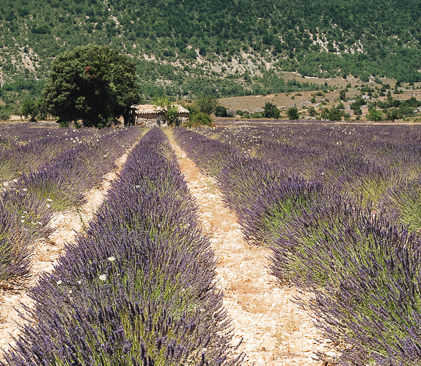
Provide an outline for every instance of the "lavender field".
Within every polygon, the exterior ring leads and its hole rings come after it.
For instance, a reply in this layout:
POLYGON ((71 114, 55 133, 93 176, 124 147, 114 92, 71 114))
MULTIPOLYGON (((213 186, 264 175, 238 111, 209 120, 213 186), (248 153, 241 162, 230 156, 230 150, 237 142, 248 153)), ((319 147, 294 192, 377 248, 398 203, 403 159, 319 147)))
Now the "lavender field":
MULTIPOLYGON (((134 147, 117 179, 113 181, 105 200, 84 232, 79 233, 75 242, 68 244, 64 255, 60 257, 53 271, 43 273, 35 287, 29 289, 29 295, 33 300, 33 306, 26 309, 26 315, 31 321, 24 326, 14 344, 4 355, 3 365, 156 365, 160 364, 231 365, 240 364, 245 355, 231 356, 231 324, 222 306, 222 293, 215 288, 215 260, 207 237, 203 235, 197 221, 197 207, 188 190, 166 136, 160 129, 152 129, 134 147)), ((85 193, 100 180, 103 175, 111 170, 116 159, 140 138, 142 131, 136 127, 120 131, 109 130, 74 132, 56 137, 42 137, 22 145, 26 146, 35 143, 41 155, 48 148, 48 161, 37 170, 17 173, 17 178, 5 182, 2 197, 2 283, 24 283, 30 274, 32 255, 36 239, 51 234, 50 219, 54 213, 82 204, 87 198, 85 193), (62 144, 45 144, 45 139, 60 138, 62 144)))
MULTIPOLYGON (((0 195, 0 279, 2 284, 25 284, 31 274, 31 262, 36 241, 52 234, 51 219, 54 214, 82 205, 87 199, 86 193, 114 168, 116 160, 132 146, 122 171, 113 182, 94 218, 66 249, 51 273, 44 273, 28 294, 35 302, 25 315, 30 319, 0 363, 7 365, 244 365, 247 355, 234 351, 232 321, 224 310, 223 293, 217 288, 217 262, 208 237, 202 233, 197 203, 191 194, 167 135, 158 127, 144 133, 140 129, 104 130, 33 129, 25 126, 14 129, 5 126, 0 129, 0 180, 3 186, 0 195)), ((263 127, 177 128, 167 131, 186 154, 206 175, 214 177, 228 207, 236 213, 244 237, 251 245, 271 249, 270 270, 280 285, 291 286, 311 294, 310 311, 319 330, 335 347, 337 356, 329 364, 350 365, 421 365, 421 160, 421 126, 311 125, 277 125, 263 127)))
POLYGON ((181 129, 176 130, 177 141, 204 172, 216 178, 227 205, 237 213, 245 237, 251 244, 270 247, 272 251, 271 270, 281 284, 288 284, 313 293, 312 310, 317 326, 337 346, 339 357, 334 361, 343 365, 421 365, 421 295, 420 291, 421 217, 420 177, 421 157, 421 128, 417 126, 395 126, 275 125, 277 126, 198 129, 194 132, 181 129))

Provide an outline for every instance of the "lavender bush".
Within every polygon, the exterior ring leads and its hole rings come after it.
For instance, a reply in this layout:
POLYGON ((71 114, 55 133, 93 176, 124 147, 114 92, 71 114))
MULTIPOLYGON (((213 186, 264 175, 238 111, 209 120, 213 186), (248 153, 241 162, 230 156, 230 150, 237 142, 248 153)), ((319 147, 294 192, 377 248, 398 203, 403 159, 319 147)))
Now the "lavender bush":
POLYGON ((419 365, 421 358, 421 300, 420 285, 421 241, 419 237, 392 226, 382 226, 375 220, 358 223, 358 231, 344 232, 338 236, 328 233, 323 241, 328 242, 333 251, 343 248, 347 251, 341 251, 343 268, 337 271, 334 283, 330 283, 321 290, 315 292, 316 298, 312 306, 319 326, 336 344, 345 345, 337 361, 343 365, 419 365))
POLYGON ((380 206, 387 216, 390 222, 407 226, 409 230, 413 231, 420 232, 421 226, 421 177, 416 178, 416 179, 405 181, 388 190, 381 200, 380 206))
POLYGON ((27 232, 19 228, 20 217, 7 211, 4 206, 0 206, 0 281, 10 281, 16 279, 24 280, 29 275, 31 247, 31 238, 27 232))
POLYGON ((302 178, 293 178, 291 179, 286 179, 280 182, 267 183, 265 190, 259 193, 258 197, 248 209, 240 212, 240 216, 244 234, 247 240, 258 245, 264 244, 268 246, 273 247, 278 240, 286 235, 290 229, 290 223, 298 216, 311 213, 313 209, 323 202, 335 199, 337 195, 331 189, 325 189, 322 184, 309 182, 302 178))

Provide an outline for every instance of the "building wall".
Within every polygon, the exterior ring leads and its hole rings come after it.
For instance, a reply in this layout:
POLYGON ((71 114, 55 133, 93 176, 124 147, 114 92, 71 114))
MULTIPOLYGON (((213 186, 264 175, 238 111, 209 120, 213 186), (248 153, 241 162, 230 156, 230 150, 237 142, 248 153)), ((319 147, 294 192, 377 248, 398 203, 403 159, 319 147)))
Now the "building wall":
MULTIPOLYGON (((167 120, 165 116, 166 115, 158 114, 142 114, 140 115, 135 115, 135 125, 137 125, 143 127, 149 127, 160 126, 164 127, 168 126, 167 120)), ((188 122, 189 119, 188 114, 180 114, 178 118, 180 124, 184 124, 184 123, 188 122)))

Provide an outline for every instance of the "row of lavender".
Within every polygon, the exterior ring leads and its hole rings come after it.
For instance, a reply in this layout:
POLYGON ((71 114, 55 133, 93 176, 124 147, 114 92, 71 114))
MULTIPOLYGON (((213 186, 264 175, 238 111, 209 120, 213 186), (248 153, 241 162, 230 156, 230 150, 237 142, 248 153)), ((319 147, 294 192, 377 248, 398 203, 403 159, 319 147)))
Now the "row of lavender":
MULTIPOLYGON (((70 141, 80 141, 80 143, 70 143, 71 148, 62 137, 64 151, 37 171, 24 175, 8 184, 8 189, 3 191, 0 196, 0 280, 23 282, 30 273, 31 263, 31 257, 37 240, 48 237, 52 230, 49 224, 51 218, 54 213, 83 203, 86 199, 85 192, 101 181, 104 174, 113 169, 116 159, 122 155, 141 135, 141 131, 135 128, 117 132, 110 130, 102 137, 95 138, 93 142, 88 133, 84 142, 76 137, 70 141)), ((59 150, 58 141, 49 151, 59 150)))
POLYGON ((86 235, 79 235, 75 244, 69 246, 52 274, 44 275, 39 284, 31 293, 36 305, 31 312, 32 322, 25 327, 14 351, 5 356, 9 365, 233 365, 241 363, 243 356, 229 359, 230 324, 222 307, 222 295, 214 286, 215 260, 207 239, 202 235, 198 225, 196 204, 190 195, 166 136, 157 128, 147 133, 132 151, 118 180, 114 181, 105 201, 94 220, 90 224, 86 235))
POLYGON ((98 139, 110 133, 110 129, 97 130, 91 129, 74 130, 68 129, 59 129, 60 133, 54 132, 54 135, 50 129, 37 129, 43 132, 30 141, 26 141, 4 150, 0 152, 0 181, 6 187, 11 180, 18 179, 22 174, 26 174, 37 171, 41 166, 46 165, 52 160, 64 152, 72 147, 85 142, 97 142, 98 139))
POLYGON ((0 125, 0 151, 19 147, 38 140, 50 137, 60 137, 77 132, 69 128, 62 128, 47 126, 43 126, 30 123, 6 123, 0 125))
POLYGON ((379 365, 421 365, 421 241, 419 236, 391 223, 390 215, 384 215, 378 207, 373 207, 368 201, 346 197, 337 185, 298 177, 285 167, 282 160, 269 162, 248 156, 237 147, 184 129, 175 130, 175 138, 189 156, 207 173, 216 177, 227 204, 236 211, 247 239, 257 244, 266 244, 273 250, 271 271, 279 280, 310 291, 315 295, 311 304, 318 326, 342 352, 336 361, 343 365, 365 365, 374 362, 379 365))
MULTIPOLYGON (((2 123, 0 126, 0 151, 9 145, 17 147, 41 139, 49 137, 63 137, 78 131, 77 129, 65 128, 59 128, 57 125, 33 123, 2 123)), ((100 134, 107 133, 107 129, 96 131, 100 134)), ((83 129, 88 130, 94 131, 94 129, 83 129)))
POLYGON ((396 187, 395 193, 408 188, 406 182, 412 179, 411 186, 420 186, 416 181, 421 173, 421 126, 368 126, 302 125, 286 125, 251 127, 204 129, 199 131, 208 136, 238 147, 249 155, 277 164, 290 175, 299 176, 312 181, 317 181, 334 187, 344 195, 351 198, 362 196, 365 202, 372 201, 381 204, 382 197, 391 187, 396 187))

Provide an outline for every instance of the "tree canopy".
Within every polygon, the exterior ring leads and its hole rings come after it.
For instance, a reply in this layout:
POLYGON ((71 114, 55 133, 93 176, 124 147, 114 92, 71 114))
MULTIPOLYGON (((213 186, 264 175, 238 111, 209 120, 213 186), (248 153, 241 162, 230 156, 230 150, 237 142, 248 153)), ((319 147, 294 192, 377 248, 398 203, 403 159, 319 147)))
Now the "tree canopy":
MULTIPOLYGON (((269 102, 267 102, 264 107, 264 109, 263 116, 267 118, 274 118, 278 119, 280 115, 280 112, 278 108, 273 104, 269 102)), ((295 118, 298 119, 298 118, 299 117, 295 118)))
POLYGON ((57 57, 53 63, 50 78, 43 91, 47 108, 51 114, 58 117, 58 123, 65 124, 75 121, 81 120, 85 126, 105 127, 111 120, 123 115, 126 121, 131 106, 139 100, 137 81, 136 66, 132 60, 116 51, 105 46, 90 45, 77 48, 73 51, 67 51, 57 57))
POLYGON ((298 120, 299 118, 298 108, 294 107, 292 107, 287 110, 288 119, 289 118, 291 120, 298 120))

